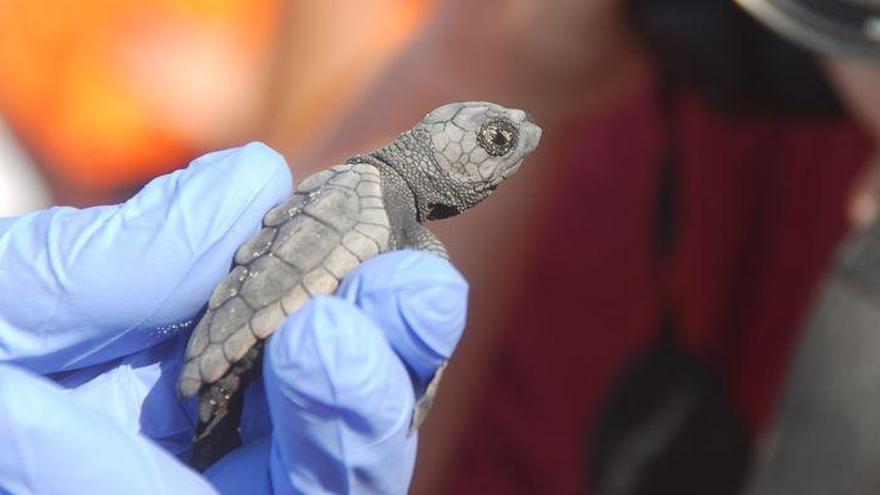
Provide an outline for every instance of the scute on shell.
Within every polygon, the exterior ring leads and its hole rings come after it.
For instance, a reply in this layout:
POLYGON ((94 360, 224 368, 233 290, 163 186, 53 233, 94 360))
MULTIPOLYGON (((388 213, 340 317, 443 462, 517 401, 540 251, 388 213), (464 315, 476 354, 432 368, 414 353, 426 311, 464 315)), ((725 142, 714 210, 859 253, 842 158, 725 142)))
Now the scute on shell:
POLYGON ((277 228, 265 227, 258 232, 258 234, 251 238, 239 247, 235 256, 234 262, 239 265, 244 265, 249 263, 268 252, 277 233, 277 228))
POLYGON ((214 313, 209 310, 195 328, 187 344, 185 355, 185 359, 189 359, 203 352, 209 343, 209 333, 208 328, 214 313))
POLYGON ((208 309, 215 310, 230 299, 239 293, 242 283, 245 279, 247 270, 242 266, 236 266, 213 291, 209 303, 208 309))
POLYGON ((257 337, 264 340, 275 331, 280 324, 284 321, 286 315, 279 302, 274 302, 259 310, 255 313, 250 322, 251 328, 257 337))
POLYGON ((279 299, 295 285, 302 276, 302 271, 284 262, 276 256, 269 254, 259 258, 250 265, 250 275, 240 289, 241 296, 251 308, 257 309, 279 299))
POLYGON ((347 249, 361 261, 368 259, 377 254, 379 250, 379 245, 376 240, 372 239, 366 235, 355 230, 351 230, 343 236, 342 244, 347 249))
POLYGON ((223 351, 226 358, 229 362, 238 362, 256 342, 256 337, 247 324, 234 332, 222 345, 223 351))
POLYGON ((281 300, 281 307, 286 314, 291 314, 298 309, 309 300, 309 294, 301 284, 299 284, 281 300))
POLYGON ((324 258, 339 242, 339 234, 332 228, 310 217, 299 215, 281 227, 278 238, 271 248, 272 252, 286 262, 296 267, 305 273, 318 266, 324 258))
POLYGON ((361 261, 351 251, 343 246, 337 246, 324 261, 324 267, 339 280, 342 279, 356 267, 361 261))
POLYGON ((207 383, 211 383, 215 382, 221 378, 229 368, 230 364, 226 359, 224 355, 220 344, 212 344, 198 357, 199 365, 199 369, 203 382, 207 383))
POLYGON ((287 221, 297 213, 305 202, 308 196, 297 192, 290 199, 279 205, 271 209, 263 218, 263 225, 267 227, 276 227, 287 221))
POLYGON ((340 232, 350 229, 357 221, 360 210, 359 198, 350 190, 329 188, 326 190, 322 190, 320 195, 313 201, 304 206, 304 211, 322 223, 340 232))
POLYGON ((253 312, 241 298, 236 297, 223 304, 214 314, 209 329, 209 339, 211 343, 221 343, 227 339, 235 330, 247 323, 253 312))
POLYGON ((319 294, 328 295, 333 293, 337 287, 339 282, 331 273, 324 268, 320 267, 305 275, 303 279, 303 285, 308 293, 312 295, 317 295, 319 294))
POLYGON ((306 177, 296 188, 297 192, 310 192, 318 188, 325 183, 325 182, 337 173, 331 169, 326 169, 306 177))

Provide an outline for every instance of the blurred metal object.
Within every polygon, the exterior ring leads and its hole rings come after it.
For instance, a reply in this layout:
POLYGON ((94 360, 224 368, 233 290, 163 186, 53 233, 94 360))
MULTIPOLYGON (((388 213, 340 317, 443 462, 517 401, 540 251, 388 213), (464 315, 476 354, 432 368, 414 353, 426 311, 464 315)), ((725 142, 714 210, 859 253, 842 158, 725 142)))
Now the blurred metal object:
POLYGON ((880 0, 734 0, 742 7, 771 28, 798 43, 812 49, 830 54, 872 58, 880 58, 880 0))
POLYGON ((880 395, 880 256, 880 221, 864 231, 856 233, 845 242, 822 287, 791 367, 774 422, 752 471, 749 495, 811 495, 880 493, 880 395))

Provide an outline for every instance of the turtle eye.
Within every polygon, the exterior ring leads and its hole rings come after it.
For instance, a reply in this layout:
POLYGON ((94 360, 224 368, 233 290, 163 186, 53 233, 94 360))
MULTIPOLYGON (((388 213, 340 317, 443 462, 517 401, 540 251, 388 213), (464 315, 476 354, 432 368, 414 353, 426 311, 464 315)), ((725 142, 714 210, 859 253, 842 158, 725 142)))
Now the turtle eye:
POLYGON ((518 131, 515 125, 506 120, 500 119, 495 119, 487 122, 482 125, 478 132, 478 142, 483 149, 491 156, 501 156, 506 154, 515 147, 518 139, 518 131))

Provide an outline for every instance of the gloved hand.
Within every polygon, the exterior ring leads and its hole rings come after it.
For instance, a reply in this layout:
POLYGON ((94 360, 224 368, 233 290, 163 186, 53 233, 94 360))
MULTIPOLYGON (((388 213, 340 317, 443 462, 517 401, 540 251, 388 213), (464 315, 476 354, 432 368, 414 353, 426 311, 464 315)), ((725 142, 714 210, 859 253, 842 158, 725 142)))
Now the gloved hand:
POLYGON ((220 460, 202 476, 185 466, 195 422, 195 401, 180 402, 175 389, 187 337, 212 289, 227 274, 235 248, 258 230, 263 212, 291 195, 291 179, 282 157, 261 144, 204 155, 185 169, 156 179, 123 205, 84 209, 54 208, 0 222, 0 493, 176 493, 405 492, 415 460, 416 435, 408 435, 413 404, 439 365, 451 355, 465 323, 467 283, 445 260, 415 252, 388 253, 363 264, 346 279, 335 297, 318 297, 287 320, 266 345, 263 378, 248 389, 242 421, 243 447, 220 460))

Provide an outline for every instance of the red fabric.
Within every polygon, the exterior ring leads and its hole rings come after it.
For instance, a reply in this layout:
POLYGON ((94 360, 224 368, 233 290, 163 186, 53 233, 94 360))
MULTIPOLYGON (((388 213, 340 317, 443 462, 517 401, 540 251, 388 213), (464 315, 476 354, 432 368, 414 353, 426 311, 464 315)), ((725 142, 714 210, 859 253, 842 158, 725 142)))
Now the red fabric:
POLYGON ((474 415, 473 429, 460 453, 448 493, 585 493, 589 484, 587 452, 597 415, 619 372, 658 335, 660 284, 668 286, 678 310, 680 340, 720 370, 735 404, 741 408, 754 432, 769 418, 804 313, 825 264, 845 229, 845 195, 869 151, 870 143, 849 123, 831 120, 774 120, 723 115, 687 95, 676 99, 673 112, 678 128, 678 239, 669 279, 662 283, 655 250, 656 211, 663 124, 650 90, 645 92, 589 126, 563 177, 555 206, 547 212, 540 260, 536 260, 528 291, 510 314, 511 327, 493 360, 490 385, 474 415))

